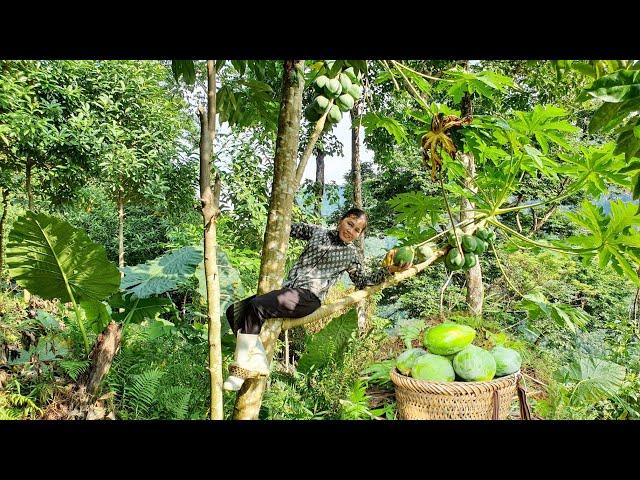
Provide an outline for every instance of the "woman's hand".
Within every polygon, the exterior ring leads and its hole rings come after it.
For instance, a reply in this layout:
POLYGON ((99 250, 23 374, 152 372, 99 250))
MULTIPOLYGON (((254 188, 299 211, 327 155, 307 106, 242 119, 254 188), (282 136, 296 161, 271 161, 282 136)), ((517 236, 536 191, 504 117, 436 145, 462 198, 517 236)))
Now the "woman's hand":
POLYGON ((397 250, 393 249, 388 252, 383 261, 383 265, 387 267, 389 273, 393 274, 394 273, 405 271, 413 265, 412 262, 407 262, 402 264, 398 266, 394 265, 393 262, 394 257, 397 250))

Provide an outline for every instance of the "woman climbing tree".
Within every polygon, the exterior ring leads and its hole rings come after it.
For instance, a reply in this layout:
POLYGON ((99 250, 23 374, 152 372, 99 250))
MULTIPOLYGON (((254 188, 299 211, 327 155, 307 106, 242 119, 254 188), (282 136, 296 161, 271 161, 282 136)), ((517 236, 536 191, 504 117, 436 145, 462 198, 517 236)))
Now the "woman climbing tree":
POLYGON ((222 386, 225 390, 239 391, 245 379, 269 374, 269 366, 264 348, 259 338, 260 329, 267 318, 300 318, 310 314, 319 308, 330 287, 336 282, 345 270, 358 289, 383 282, 387 276, 410 268, 411 262, 395 266, 392 261, 396 250, 387 253, 390 265, 371 272, 365 271, 363 259, 353 243, 367 228, 367 214, 362 210, 353 207, 342 215, 336 229, 330 230, 319 226, 300 223, 292 225, 290 237, 308 241, 306 247, 290 271, 281 288, 262 295, 250 297, 230 306, 226 312, 227 318, 237 339, 234 361, 230 367, 230 375, 222 386))

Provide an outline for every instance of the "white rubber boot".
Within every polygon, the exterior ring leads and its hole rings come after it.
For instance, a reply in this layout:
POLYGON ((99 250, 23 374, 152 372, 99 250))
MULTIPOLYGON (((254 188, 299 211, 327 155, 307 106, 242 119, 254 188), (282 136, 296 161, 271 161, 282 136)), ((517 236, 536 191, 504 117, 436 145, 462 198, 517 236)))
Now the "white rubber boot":
POLYGON ((269 365, 266 357, 266 353, 258 335, 238 333, 237 338, 236 349, 234 355, 234 361, 230 366, 230 375, 223 384, 223 389, 232 391, 236 391, 240 389, 246 378, 254 378, 261 375, 265 376, 269 374, 269 365))

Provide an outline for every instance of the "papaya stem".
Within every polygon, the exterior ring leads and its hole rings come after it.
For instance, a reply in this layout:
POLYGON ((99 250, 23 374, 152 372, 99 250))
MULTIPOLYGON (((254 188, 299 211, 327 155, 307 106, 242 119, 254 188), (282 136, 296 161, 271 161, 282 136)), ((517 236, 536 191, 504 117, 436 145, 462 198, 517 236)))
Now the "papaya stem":
POLYGON ((449 205, 443 182, 442 175, 440 177, 440 182, 443 196, 447 210, 451 223, 453 230, 453 234, 455 239, 456 247, 462 256, 464 257, 464 253, 461 246, 455 227, 453 226, 455 223, 449 205))
POLYGON ((505 271, 501 263, 494 245, 491 242, 491 247, 497 262, 499 268, 503 276, 513 291, 517 293, 520 297, 524 297, 524 296, 511 281, 505 271))
POLYGON ((568 249, 550 245, 542 244, 530 239, 500 222, 494 218, 489 218, 486 222, 498 228, 510 233, 524 242, 538 247, 543 248, 561 253, 577 255, 592 253, 599 251, 602 247, 602 244, 598 247, 582 249, 568 249))

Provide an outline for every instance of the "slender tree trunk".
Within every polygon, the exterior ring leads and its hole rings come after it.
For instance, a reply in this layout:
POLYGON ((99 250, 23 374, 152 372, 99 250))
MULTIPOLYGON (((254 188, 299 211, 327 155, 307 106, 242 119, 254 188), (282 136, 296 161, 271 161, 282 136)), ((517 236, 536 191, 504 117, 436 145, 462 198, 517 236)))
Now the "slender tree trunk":
MULTIPOLYGON (((33 211, 34 205, 32 189, 31 181, 32 179, 32 168, 33 162, 27 157, 25 174, 26 180, 26 189, 28 201, 28 210, 33 211)), ((30 304, 32 296, 29 291, 25 288, 23 291, 23 298, 26 304, 30 304)))
POLYGON ((220 178, 216 172, 213 191, 211 187, 211 178, 213 143, 215 137, 216 119, 216 76, 215 61, 207 60, 208 90, 207 112, 201 106, 199 112, 201 126, 200 147, 200 186, 201 210, 204 226, 204 264, 206 281, 209 355, 210 389, 210 419, 220 421, 223 417, 221 332, 220 309, 220 288, 217 261, 216 226, 217 218, 219 214, 220 178))
POLYGON ((32 188, 31 182, 32 178, 32 169, 33 163, 31 159, 27 159, 26 164, 25 179, 26 177, 26 186, 25 184, 28 200, 28 209, 33 211, 34 204, 32 188))
POLYGON ((325 165, 324 161, 326 154, 323 150, 318 150, 316 158, 316 179, 314 188, 317 200, 316 203, 316 214, 318 217, 321 216, 321 209, 323 201, 325 181, 325 165))
POLYGON ((2 192, 2 202, 3 210, 2 215, 0 218, 0 278, 2 278, 3 270, 4 248, 4 228, 7 216, 8 206, 9 190, 3 187, 2 192))
MULTIPOLYGON (((355 207, 363 209, 361 168, 360 147, 360 111, 362 100, 357 100, 351 112, 352 123, 351 127, 352 153, 352 167, 351 176, 353 184, 353 199, 355 207)), ((364 300, 357 305, 357 310, 358 326, 359 332, 364 332, 366 325, 366 300, 364 300)), ((365 235, 363 231, 361 236, 356 241, 356 246, 364 259, 364 241, 365 235)))
MULTIPOLYGON (((290 230, 291 212, 295 193, 299 183, 296 169, 304 78, 303 74, 304 60, 285 60, 284 65, 281 106, 279 116, 278 132, 274 162, 274 176, 270 201, 268 221, 263 245, 258 294, 262 294, 279 288, 283 279, 290 230)), ((257 419, 266 383, 266 378, 246 380, 237 395, 234 410, 234 419, 257 419)), ((267 358, 271 361, 275 343, 281 331, 282 319, 268 321, 263 325, 260 336, 267 352, 267 358)), ((307 149, 309 156, 313 146, 310 142, 307 149)), ((321 131, 322 124, 319 131, 316 127, 316 141, 321 131)))
MULTIPOLYGON (((530 233, 537 233, 542 227, 549 219, 557 209, 559 205, 556 204, 549 207, 545 212, 542 217, 543 218, 538 219, 535 209, 532 208, 533 216, 533 225, 530 233)), ((557 195, 561 195, 563 192, 565 187, 569 180, 570 179, 564 179, 561 184, 557 192, 557 195)))
MULTIPOLYGON (((637 316, 638 310, 638 303, 640 299, 640 288, 637 288, 630 310, 630 319, 637 330, 639 326, 637 316)), ((640 278, 640 268, 636 272, 640 278)))
MULTIPOLYGON (((482 279, 482 274, 480 262, 478 261, 475 266, 466 271, 467 289, 466 299, 469 306, 469 311, 474 315, 478 316, 482 315, 484 290, 482 279)), ((475 176, 475 161, 472 153, 461 153, 460 157, 467 171, 467 175, 464 182, 466 187, 475 192, 476 189, 472 180, 475 176)), ((462 210, 460 220, 462 221, 474 218, 475 212, 469 211, 475 207, 473 203, 464 198, 462 200, 462 210)), ((461 113, 462 117, 472 114, 472 104, 470 95, 467 93, 463 99, 461 107, 461 113)), ((473 232, 475 226, 472 224, 462 229, 466 232, 473 232)))
MULTIPOLYGON (((353 195, 354 205, 358 208, 363 209, 362 183, 361 170, 360 143, 360 112, 362 101, 361 99, 355 102, 354 108, 351 110, 352 126, 351 130, 352 148, 352 169, 353 195)), ((364 257, 364 234, 356 242, 358 248, 364 257)))
POLYGON ((539 219, 535 217, 535 223, 532 228, 531 233, 537 233, 542 227, 549 219, 557 209, 558 205, 554 205, 549 208, 543 215, 543 217, 539 219))
POLYGON ((124 208, 124 194, 122 188, 123 187, 119 187, 118 198, 118 243, 119 247, 118 252, 118 264, 121 270, 121 277, 124 274, 121 269, 125 267, 124 236, 124 215, 125 217, 124 208))

